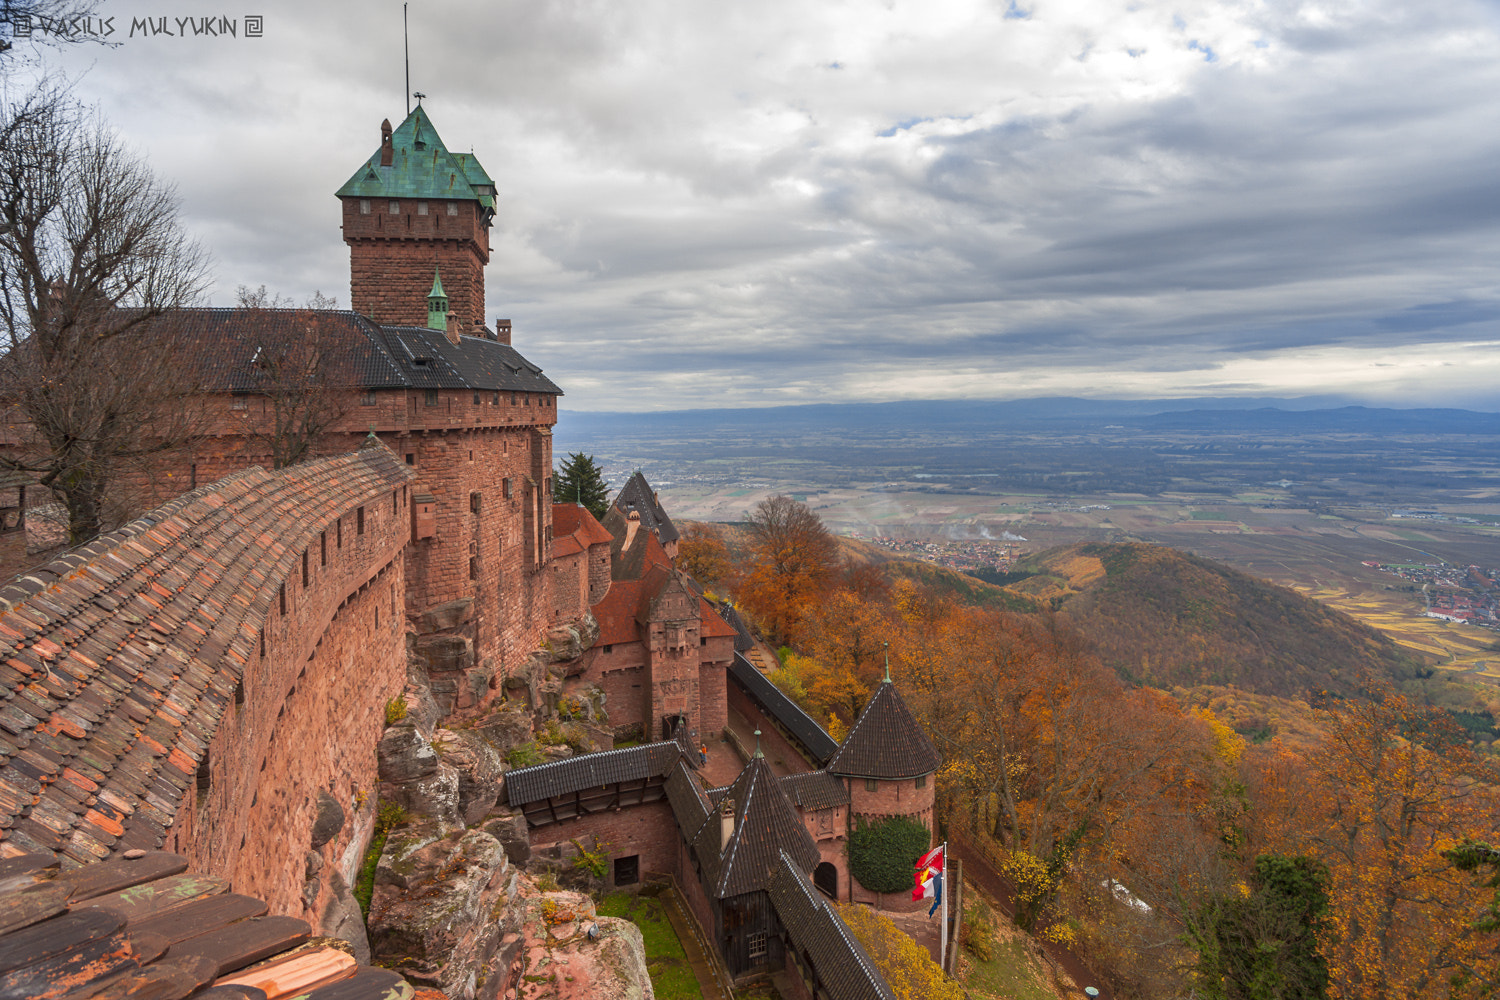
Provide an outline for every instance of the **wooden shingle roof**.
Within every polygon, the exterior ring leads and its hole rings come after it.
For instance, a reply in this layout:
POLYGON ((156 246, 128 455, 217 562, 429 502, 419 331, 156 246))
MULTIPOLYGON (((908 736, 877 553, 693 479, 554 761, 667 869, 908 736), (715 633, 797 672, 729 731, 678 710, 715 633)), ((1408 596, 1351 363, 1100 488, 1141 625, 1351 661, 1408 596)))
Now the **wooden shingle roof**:
POLYGON ((935 772, 942 765, 941 756, 891 682, 887 680, 879 685, 835 754, 827 761, 826 770, 835 775, 893 780, 909 779, 935 772))
POLYGON ((272 474, 256 467, 189 493, 114 532, 109 533, 0 588, 0 858, 30 853, 57 855, 65 865, 87 864, 123 851, 160 847, 185 795, 191 795, 197 768, 259 640, 268 609, 300 554, 331 519, 409 481, 413 474, 386 448, 374 439, 357 452, 307 463, 272 474))
POLYGON ((202 995, 224 1000, 258 997, 275 1000, 411 1000, 415 990, 397 972, 360 966, 346 951, 309 938, 312 930, 303 919, 267 915, 268 905, 253 897, 229 894, 226 881, 186 873, 186 858, 161 852, 141 852, 139 857, 124 857, 60 872, 58 862, 49 855, 30 854, 0 861, 0 997, 127 997, 179 1000, 202 995))

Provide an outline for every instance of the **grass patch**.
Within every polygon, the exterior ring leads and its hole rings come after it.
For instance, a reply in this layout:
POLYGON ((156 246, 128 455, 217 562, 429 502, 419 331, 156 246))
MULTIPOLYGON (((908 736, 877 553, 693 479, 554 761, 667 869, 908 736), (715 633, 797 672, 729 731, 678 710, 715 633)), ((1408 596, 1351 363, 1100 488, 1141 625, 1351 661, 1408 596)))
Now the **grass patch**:
POLYGON ((983 925, 988 947, 966 947, 963 951, 963 985, 977 997, 994 997, 1009 1000, 1056 1000, 1056 994, 1045 985, 1045 977, 1027 951, 1021 933, 1009 928, 1005 918, 996 916, 987 905, 981 903, 975 908, 983 910, 983 919, 970 925, 976 929, 983 925), (1006 928, 999 931, 990 930, 998 925, 1006 928), (981 961, 982 953, 989 956, 981 961))
POLYGON ((643 935, 648 973, 658 1000, 699 1000, 701 993, 697 979, 688 963, 686 953, 667 916, 662 902, 654 897, 618 892, 605 895, 597 905, 597 914, 630 920, 640 928, 643 935))
POLYGON ((1229 513, 1220 511, 1215 511, 1195 510, 1190 513, 1190 520, 1197 521, 1231 521, 1233 519, 1229 513))
POLYGON ((367 920, 372 898, 376 869, 391 830, 409 820, 407 810, 395 803, 382 801, 379 806, 373 835, 357 875, 353 893, 360 906, 363 916, 367 920))

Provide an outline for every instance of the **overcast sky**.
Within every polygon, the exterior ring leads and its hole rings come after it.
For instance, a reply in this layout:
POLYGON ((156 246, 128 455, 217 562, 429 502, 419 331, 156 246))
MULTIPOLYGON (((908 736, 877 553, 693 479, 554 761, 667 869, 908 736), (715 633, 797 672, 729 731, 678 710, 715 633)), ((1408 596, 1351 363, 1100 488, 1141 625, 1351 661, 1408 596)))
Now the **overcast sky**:
MULTIPOLYGON (((500 186, 486 314, 515 320, 515 345, 567 390, 566 407, 597 410, 911 398, 1344 394, 1377 404, 1500 406, 1500 4, 1497 0, 1266 2, 1063 0, 1025 2, 527 2, 411 4, 411 78, 449 149, 472 149, 500 186)), ((258 2, 263 37, 178 37, 175 18, 216 12, 242 23, 245 11, 180 0, 103 0, 118 45, 46 54, 180 192, 185 223, 215 257, 215 304, 231 304, 241 283, 302 299, 318 288, 348 306, 348 260, 333 192, 378 148, 380 119, 404 116, 400 3, 258 2), (130 36, 134 19, 165 18, 174 35, 130 36)))

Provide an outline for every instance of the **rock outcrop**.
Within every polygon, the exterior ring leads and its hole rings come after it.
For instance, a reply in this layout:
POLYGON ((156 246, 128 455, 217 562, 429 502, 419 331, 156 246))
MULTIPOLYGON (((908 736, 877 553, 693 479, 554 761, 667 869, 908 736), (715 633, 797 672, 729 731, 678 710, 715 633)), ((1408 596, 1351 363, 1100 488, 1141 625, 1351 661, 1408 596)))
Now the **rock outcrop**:
POLYGON ((502 995, 507 1000, 594 1000, 606 997, 616 1000, 654 1000, 655 996, 648 973, 640 928, 625 920, 598 916, 590 896, 571 892, 542 892, 525 880, 518 891, 524 908, 523 935, 519 943, 520 969, 513 986, 502 995))

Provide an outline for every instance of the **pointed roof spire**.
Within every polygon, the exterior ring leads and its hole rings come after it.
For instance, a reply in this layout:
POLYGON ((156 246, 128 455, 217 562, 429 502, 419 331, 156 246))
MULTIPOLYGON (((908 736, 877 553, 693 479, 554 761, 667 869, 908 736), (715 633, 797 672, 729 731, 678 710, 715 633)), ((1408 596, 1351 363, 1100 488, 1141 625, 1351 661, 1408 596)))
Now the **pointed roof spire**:
POLYGON ((447 330, 448 299, 442 287, 438 269, 435 265, 433 286, 427 298, 428 312, 427 327, 434 330, 443 331, 447 330))
POLYGON ((735 815, 733 829, 727 842, 721 844, 721 829, 717 809, 708 815, 693 840, 703 867, 704 882, 711 898, 724 898, 764 889, 784 850, 803 873, 812 871, 821 858, 817 847, 763 755, 758 754, 751 759, 734 783, 720 793, 709 793, 718 804, 732 802, 735 815))
POLYGON ((883 683, 887 685, 891 683, 889 653, 889 640, 883 643, 884 650, 885 672, 883 683))
POLYGON ((892 682, 881 682, 840 746, 825 767, 829 773, 843 776, 893 780, 909 779, 935 772, 942 764, 941 756, 892 682))

